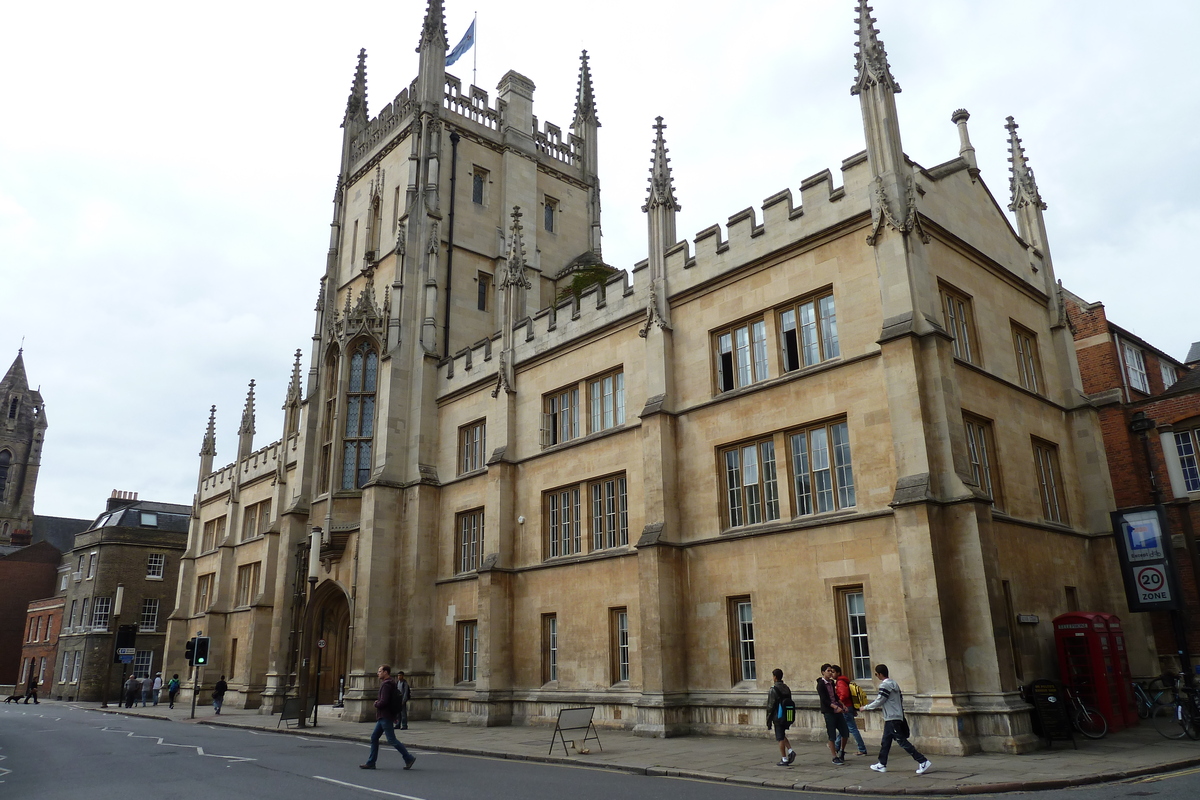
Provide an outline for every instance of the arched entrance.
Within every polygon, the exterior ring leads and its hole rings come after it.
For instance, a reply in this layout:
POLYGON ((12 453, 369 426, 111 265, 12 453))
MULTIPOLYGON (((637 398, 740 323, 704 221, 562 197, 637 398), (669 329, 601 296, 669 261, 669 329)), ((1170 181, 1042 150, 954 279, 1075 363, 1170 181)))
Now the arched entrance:
POLYGON ((309 664, 309 678, 319 691, 318 698, 321 704, 333 703, 338 700, 339 681, 346 673, 349 642, 350 613, 347 595, 335 581, 326 580, 317 587, 310 605, 306 628, 309 632, 305 654, 309 664), (317 645, 322 640, 326 643, 323 649, 317 645))

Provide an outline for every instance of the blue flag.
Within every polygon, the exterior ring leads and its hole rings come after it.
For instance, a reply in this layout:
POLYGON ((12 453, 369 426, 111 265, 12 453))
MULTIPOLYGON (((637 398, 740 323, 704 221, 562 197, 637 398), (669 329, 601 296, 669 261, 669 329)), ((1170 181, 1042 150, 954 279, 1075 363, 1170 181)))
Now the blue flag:
POLYGON ((448 53, 446 60, 446 66, 448 67, 452 65, 475 44, 475 21, 473 20, 460 42, 448 53))

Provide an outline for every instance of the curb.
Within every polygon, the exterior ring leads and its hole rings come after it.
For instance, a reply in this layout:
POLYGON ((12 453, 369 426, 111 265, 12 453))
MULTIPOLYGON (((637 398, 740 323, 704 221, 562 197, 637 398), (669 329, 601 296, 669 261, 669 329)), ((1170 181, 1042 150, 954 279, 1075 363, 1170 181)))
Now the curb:
MULTIPOLYGON (((849 785, 839 787, 824 785, 820 782, 789 782, 776 779, 747 777, 651 765, 643 767, 623 764, 589 762, 570 757, 530 755, 465 747, 422 743, 412 745, 415 749, 458 755, 465 755, 561 766, 584 767, 651 777, 673 777, 742 786, 753 786, 837 794, 892 796, 947 796, 1042 791, 1117 782, 1133 778, 1165 773, 1200 765, 1200 754, 1194 757, 1116 772, 1100 773, 1072 778, 980 784, 959 784, 951 786, 892 787, 849 785)), ((320 731, 309 728, 268 728, 212 718, 181 720, 151 713, 137 713, 130 716, 168 721, 194 722, 201 725, 279 733, 362 743, 369 741, 369 736, 320 731)), ((91 708, 104 713, 123 714, 133 710, 120 708, 91 708)))

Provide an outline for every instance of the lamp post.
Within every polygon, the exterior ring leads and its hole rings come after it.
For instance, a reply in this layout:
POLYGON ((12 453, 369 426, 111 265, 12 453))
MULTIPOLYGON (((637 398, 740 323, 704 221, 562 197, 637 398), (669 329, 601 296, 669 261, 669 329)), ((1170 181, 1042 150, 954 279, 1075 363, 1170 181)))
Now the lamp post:
MULTIPOLYGON (((1156 428, 1156 422, 1142 411, 1138 411, 1133 414, 1129 424, 1130 431, 1137 434, 1141 441, 1147 468, 1153 502, 1160 514, 1163 539, 1167 546, 1168 553, 1172 548, 1169 521, 1162 505, 1162 494, 1158 484, 1153 454, 1150 447, 1148 433, 1156 428)), ((1179 661, 1186 685, 1192 686, 1194 681, 1193 669, 1190 660, 1190 649, 1187 637, 1183 609, 1184 599, 1181 597, 1177 608, 1170 611, 1179 661)), ((1180 585, 1172 557, 1169 562, 1175 587, 1180 585)))
MULTIPOLYGON (((119 621, 123 598, 123 584, 118 584, 115 591, 114 601, 112 611, 113 649, 113 656, 110 662, 108 672, 107 689, 101 703, 101 708, 108 708, 107 698, 112 688, 112 665, 118 661, 117 647, 119 642, 118 634, 120 630, 119 621)), ((120 689, 118 689, 118 698, 117 705, 120 706, 120 689)))

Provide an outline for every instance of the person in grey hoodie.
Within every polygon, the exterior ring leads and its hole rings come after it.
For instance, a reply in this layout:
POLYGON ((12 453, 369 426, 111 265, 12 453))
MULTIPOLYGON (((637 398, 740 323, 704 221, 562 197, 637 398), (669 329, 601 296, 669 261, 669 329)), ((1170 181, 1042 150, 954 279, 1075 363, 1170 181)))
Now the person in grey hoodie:
POLYGON ((897 683, 889 677, 888 667, 884 663, 875 666, 875 678, 879 682, 877 699, 862 707, 863 711, 882 709, 885 723, 879 753, 879 762, 870 766, 872 770, 882 773, 887 771, 887 759, 893 740, 917 762, 916 775, 925 774, 932 766, 931 762, 914 747, 908 740, 909 731, 902 705, 902 693, 897 683))

